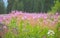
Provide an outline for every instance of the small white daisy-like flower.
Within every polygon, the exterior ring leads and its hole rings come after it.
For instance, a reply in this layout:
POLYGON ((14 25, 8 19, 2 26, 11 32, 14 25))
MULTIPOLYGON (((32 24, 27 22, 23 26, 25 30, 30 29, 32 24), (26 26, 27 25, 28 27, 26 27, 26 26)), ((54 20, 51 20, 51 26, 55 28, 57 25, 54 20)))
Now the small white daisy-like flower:
POLYGON ((54 34, 55 34, 53 30, 48 30, 48 34, 47 32, 48 36, 54 36, 54 34))

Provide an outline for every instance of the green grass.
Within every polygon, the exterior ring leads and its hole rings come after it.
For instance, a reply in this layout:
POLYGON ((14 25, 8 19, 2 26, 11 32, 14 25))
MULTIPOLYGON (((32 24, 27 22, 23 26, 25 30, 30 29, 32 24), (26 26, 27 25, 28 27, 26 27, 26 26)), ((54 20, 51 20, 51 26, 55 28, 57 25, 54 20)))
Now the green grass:
POLYGON ((48 36, 48 34, 47 34, 50 29, 47 28, 49 27, 43 28, 39 25, 37 24, 34 26, 31 25, 28 20, 24 21, 22 19, 18 25, 17 26, 16 19, 13 18, 9 24, 8 27, 9 25, 8 29, 9 27, 9 32, 6 33, 4 37, 5 38, 59 38, 60 36, 59 35, 60 33, 57 29, 59 26, 60 28, 60 23, 58 24, 57 25, 57 26, 56 30, 53 30, 55 34, 52 36, 53 35, 48 36), (24 22, 25 22, 25 23, 24 24, 24 22))

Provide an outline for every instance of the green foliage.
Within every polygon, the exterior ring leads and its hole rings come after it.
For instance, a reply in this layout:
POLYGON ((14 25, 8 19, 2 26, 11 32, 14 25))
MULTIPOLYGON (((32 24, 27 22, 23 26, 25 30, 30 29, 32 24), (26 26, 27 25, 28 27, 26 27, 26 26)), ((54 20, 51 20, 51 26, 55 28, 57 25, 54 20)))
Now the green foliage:
POLYGON ((59 38, 60 38, 60 22, 58 22, 57 25, 56 37, 59 38))
POLYGON ((24 20, 19 21, 19 24, 16 25, 17 22, 16 22, 16 18, 13 18, 11 21, 9 25, 9 32, 6 33, 6 35, 4 36, 4 38, 55 38, 55 35, 54 36, 48 36, 47 32, 48 33, 48 31, 49 29, 46 27, 46 28, 42 28, 40 25, 35 25, 35 26, 31 25, 28 20, 25 20, 25 21, 24 20), (13 28, 15 28, 15 30, 14 31, 12 31, 13 28), (16 28, 18 29, 16 30, 16 28), (15 32, 15 31, 17 31, 15 32), (18 32, 16 33, 16 32, 18 32), (15 33, 14 32, 15 32, 15 33))
POLYGON ((53 13, 60 12, 60 2, 57 0, 54 7, 52 7, 52 11, 53 13))

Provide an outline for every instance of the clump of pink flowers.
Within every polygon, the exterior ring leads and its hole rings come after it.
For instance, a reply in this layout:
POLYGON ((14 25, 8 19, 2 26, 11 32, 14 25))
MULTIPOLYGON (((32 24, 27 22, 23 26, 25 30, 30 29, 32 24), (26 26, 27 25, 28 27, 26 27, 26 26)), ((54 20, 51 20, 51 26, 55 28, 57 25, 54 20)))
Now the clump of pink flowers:
POLYGON ((29 20, 30 22, 33 22, 34 21, 35 24, 40 23, 45 26, 46 23, 46 26, 49 26, 50 27, 50 26, 55 26, 60 19, 59 18, 60 18, 60 15, 57 13, 56 14, 48 14, 48 13, 38 13, 38 14, 37 13, 26 13, 26 12, 22 12, 22 11, 12 11, 11 13, 7 14, 0 15, 0 22, 4 22, 7 24, 11 21, 12 18, 16 18, 18 22, 18 20, 21 20, 22 19, 22 20, 29 20), (41 23, 40 20, 42 18, 43 21, 41 23), (37 23, 35 23, 36 21, 37 23), (32 20, 34 20, 32 21, 32 20), (38 21, 37 21, 38 20, 38 21))

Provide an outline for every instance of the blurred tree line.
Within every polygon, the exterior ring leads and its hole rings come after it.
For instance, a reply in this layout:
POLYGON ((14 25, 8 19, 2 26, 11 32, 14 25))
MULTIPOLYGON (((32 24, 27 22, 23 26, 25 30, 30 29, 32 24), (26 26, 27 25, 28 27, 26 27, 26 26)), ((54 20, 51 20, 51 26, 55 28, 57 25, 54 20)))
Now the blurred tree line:
POLYGON ((0 0, 0 14, 5 13, 6 13, 6 9, 5 9, 3 0, 0 0))
POLYGON ((4 8, 4 5, 2 0, 0 0, 0 13, 4 13, 5 10, 5 13, 8 13, 14 10, 22 11, 29 12, 43 12, 48 13, 46 12, 50 11, 54 12, 52 11, 56 12, 60 12, 60 0, 8 0, 8 4, 7 8, 4 8), (2 2, 1 3, 1 1, 2 1, 2 2))

